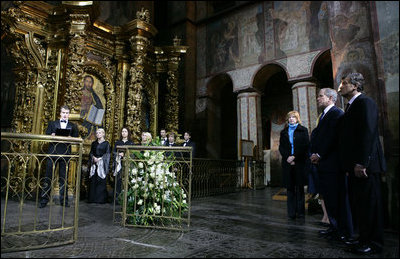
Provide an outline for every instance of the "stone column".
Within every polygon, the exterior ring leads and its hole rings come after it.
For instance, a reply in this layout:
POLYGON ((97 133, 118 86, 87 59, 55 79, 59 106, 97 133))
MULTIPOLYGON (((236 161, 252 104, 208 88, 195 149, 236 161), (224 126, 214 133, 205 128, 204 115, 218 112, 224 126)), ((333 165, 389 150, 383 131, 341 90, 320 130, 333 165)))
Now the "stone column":
POLYGON ((311 132, 315 127, 315 123, 317 119, 318 115, 316 99, 316 84, 311 82, 300 82, 296 83, 292 86, 293 100, 293 109, 299 112, 302 123, 302 125, 308 128, 309 134, 311 134, 311 132))
MULTIPOLYGON (((262 140, 261 117, 261 95, 257 92, 254 91, 250 92, 245 92, 239 93, 237 98, 238 122, 238 151, 239 151, 240 140, 252 140, 257 149, 258 158, 262 160, 262 140)), ((238 159, 241 159, 241 154, 238 152, 238 159)))

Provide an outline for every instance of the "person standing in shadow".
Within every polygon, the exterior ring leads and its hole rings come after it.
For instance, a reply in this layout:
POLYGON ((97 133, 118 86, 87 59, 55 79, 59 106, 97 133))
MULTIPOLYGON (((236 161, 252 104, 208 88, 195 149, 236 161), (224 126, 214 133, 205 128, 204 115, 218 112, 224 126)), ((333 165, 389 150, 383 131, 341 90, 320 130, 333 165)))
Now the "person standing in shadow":
MULTIPOLYGON (((184 136, 184 140, 185 140, 182 145, 184 147, 192 147, 192 158, 194 158, 196 153, 196 143, 192 141, 191 136, 191 132, 187 131, 185 131, 184 136)), ((182 152, 182 156, 186 158, 189 158, 189 153, 187 152, 182 152)))
MULTIPOLYGON (((59 163, 59 198, 60 204, 69 207, 68 200, 68 191, 67 172, 66 168, 69 161, 68 157, 71 153, 71 144, 56 142, 51 142, 49 146, 49 151, 50 157, 47 160, 46 170, 45 174, 44 185, 40 198, 39 208, 45 208, 51 197, 51 184, 56 172, 55 173, 56 164, 59 163), (52 155, 65 155, 65 157, 61 156, 51 156, 52 155)), ((60 119, 58 120, 49 122, 48 126, 46 130, 46 135, 50 135, 55 136, 61 132, 66 132, 66 134, 61 133, 61 134, 74 137, 78 137, 78 130, 77 126, 69 121, 70 108, 65 105, 60 108, 60 119)))
POLYGON ((309 136, 307 128, 301 125, 301 121, 299 113, 296 111, 290 111, 287 115, 287 125, 280 133, 279 151, 282 157, 283 180, 284 186, 287 190, 287 211, 289 219, 293 219, 297 218, 304 219, 305 215, 305 199, 304 186, 307 181, 306 172, 306 167, 309 151, 309 136))
POLYGON ((342 78, 338 90, 339 94, 348 100, 344 115, 341 120, 339 126, 339 158, 342 169, 349 177, 350 202, 354 220, 359 232, 358 242, 353 245, 351 252, 359 254, 369 254, 382 251, 384 238, 383 211, 381 192, 381 176, 386 170, 386 163, 379 137, 378 123, 379 117, 378 107, 374 100, 362 93, 365 81, 363 75, 357 72, 352 72, 342 78))
POLYGON ((344 112, 335 105, 337 98, 337 93, 334 89, 328 88, 324 88, 319 91, 317 99, 317 105, 322 110, 317 127, 312 131, 311 138, 311 143, 310 147, 311 153, 310 159, 312 164, 317 168, 319 181, 319 188, 325 204, 328 217, 330 222, 329 227, 325 230, 320 230, 319 234, 323 236, 343 241, 353 238, 353 226, 351 218, 351 212, 347 192, 348 194, 346 175, 341 173, 338 161, 337 146, 338 141, 337 130, 338 123, 344 112))
POLYGON ((167 134, 165 129, 161 129, 160 132, 160 142, 161 146, 168 146, 168 139, 167 134))
POLYGON ((113 153, 114 160, 113 165, 113 172, 115 184, 114 197, 115 195, 115 202, 118 203, 118 197, 121 192, 122 186, 122 174, 124 173, 122 160, 124 156, 124 151, 122 150, 118 150, 117 152, 117 146, 134 145, 130 138, 130 132, 128 128, 127 127, 123 127, 121 131, 121 135, 119 140, 116 141, 114 146, 113 153))

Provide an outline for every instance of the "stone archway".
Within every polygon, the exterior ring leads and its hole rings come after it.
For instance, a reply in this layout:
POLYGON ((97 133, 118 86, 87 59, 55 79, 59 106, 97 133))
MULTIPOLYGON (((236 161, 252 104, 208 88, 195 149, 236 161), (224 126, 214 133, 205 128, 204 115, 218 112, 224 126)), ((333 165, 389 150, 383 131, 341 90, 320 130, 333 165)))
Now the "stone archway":
POLYGON ((206 149, 207 157, 219 159, 236 159, 237 155, 237 121, 236 98, 235 94, 233 92, 233 83, 228 74, 221 74, 212 78, 207 85, 207 94, 208 98, 207 103, 207 138, 206 149))
POLYGON ((279 146, 280 131, 284 128, 286 121, 286 114, 293 109, 293 102, 291 86, 288 82, 287 72, 280 66, 276 64, 268 64, 260 69, 254 76, 253 85, 261 94, 261 119, 262 141, 262 147, 264 159, 265 162, 269 163, 270 175, 270 179, 266 178, 270 185, 276 186, 281 184, 281 157, 278 150, 279 146))

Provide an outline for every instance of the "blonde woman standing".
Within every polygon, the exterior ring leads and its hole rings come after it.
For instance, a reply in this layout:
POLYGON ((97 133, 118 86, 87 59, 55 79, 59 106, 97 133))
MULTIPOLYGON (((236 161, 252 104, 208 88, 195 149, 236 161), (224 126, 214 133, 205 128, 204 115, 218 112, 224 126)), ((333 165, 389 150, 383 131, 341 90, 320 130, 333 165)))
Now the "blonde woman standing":
POLYGON ((287 115, 287 124, 280 134, 280 139, 279 150, 282 157, 283 185, 287 190, 287 211, 289 219, 304 218, 305 212, 305 200, 304 187, 307 181, 306 175, 306 160, 308 159, 309 147, 309 136, 307 128, 301 125, 301 121, 299 113, 296 111, 290 111, 287 115))
POLYGON ((88 203, 107 203, 108 194, 106 186, 106 177, 108 173, 109 169, 110 156, 111 150, 109 142, 105 140, 105 132, 103 128, 98 128, 96 134, 97 140, 93 141, 91 145, 91 149, 89 155, 89 166, 90 170, 89 181, 89 186, 88 203))

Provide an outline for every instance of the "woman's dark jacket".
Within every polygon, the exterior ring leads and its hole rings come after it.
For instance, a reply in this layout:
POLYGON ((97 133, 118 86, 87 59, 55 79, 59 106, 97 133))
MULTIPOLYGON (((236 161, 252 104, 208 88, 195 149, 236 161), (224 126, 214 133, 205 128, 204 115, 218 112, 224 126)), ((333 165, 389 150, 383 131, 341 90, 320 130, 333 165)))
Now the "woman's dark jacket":
POLYGON ((280 134, 280 140, 279 149, 282 159, 283 186, 288 187, 289 180, 295 180, 296 185, 300 185, 304 186, 307 182, 307 168, 309 164, 309 148, 310 142, 307 128, 299 124, 295 130, 293 136, 294 148, 295 164, 294 166, 296 174, 296 179, 290 179, 290 165, 287 161, 287 159, 291 154, 291 145, 289 141, 288 126, 283 129, 280 134))

